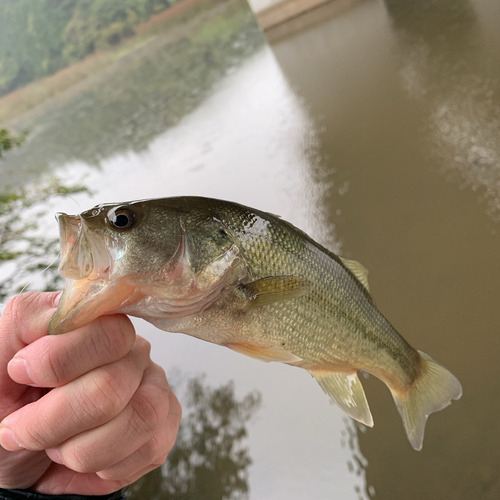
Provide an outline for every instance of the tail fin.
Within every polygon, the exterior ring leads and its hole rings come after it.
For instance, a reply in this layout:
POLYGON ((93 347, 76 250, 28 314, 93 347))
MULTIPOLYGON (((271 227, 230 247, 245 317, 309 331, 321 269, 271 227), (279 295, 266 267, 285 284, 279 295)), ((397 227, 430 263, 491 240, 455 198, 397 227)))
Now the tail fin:
POLYGON ((421 450, 423 442, 425 425, 427 418, 431 413, 439 411, 449 405, 452 399, 459 399, 462 394, 461 384, 453 374, 426 354, 420 351, 422 371, 421 375, 414 384, 408 394, 402 395, 391 391, 397 407, 402 418, 404 427, 408 438, 414 450, 421 450))

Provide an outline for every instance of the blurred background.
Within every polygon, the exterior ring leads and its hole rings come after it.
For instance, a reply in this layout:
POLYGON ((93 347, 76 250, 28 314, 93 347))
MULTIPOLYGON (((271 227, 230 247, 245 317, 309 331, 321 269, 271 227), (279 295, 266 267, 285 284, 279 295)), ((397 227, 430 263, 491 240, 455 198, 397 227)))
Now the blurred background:
POLYGON ((58 238, 54 212, 78 213, 99 203, 181 195, 200 195, 231 200, 280 215, 338 254, 361 261, 370 270, 370 288, 380 310, 413 346, 427 352, 457 375, 465 389, 462 399, 428 420, 423 451, 415 452, 408 443, 388 389, 372 376, 363 380, 376 426, 364 429, 343 415, 304 371, 274 363, 266 364, 182 335, 163 332, 142 321, 134 320, 138 333, 151 341, 153 358, 165 368, 185 410, 178 442, 164 467, 139 480, 128 492, 129 499, 257 499, 262 500, 357 499, 500 499, 499 367, 500 143, 500 3, 496 0, 261 0, 97 0, 0 0, 0 303, 22 290, 62 289, 64 282, 57 276, 58 238))

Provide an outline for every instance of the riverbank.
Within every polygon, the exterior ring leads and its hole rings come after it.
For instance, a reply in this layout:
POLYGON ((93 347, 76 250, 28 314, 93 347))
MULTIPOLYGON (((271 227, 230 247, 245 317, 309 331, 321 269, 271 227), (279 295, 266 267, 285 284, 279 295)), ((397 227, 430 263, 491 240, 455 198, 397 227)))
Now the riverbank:
POLYGON ((103 70, 112 66, 121 59, 137 57, 152 44, 162 45, 174 42, 194 29, 216 11, 220 9, 224 9, 233 2, 225 0, 182 0, 170 8, 153 16, 148 20, 136 27, 136 34, 107 50, 95 53, 78 62, 63 69, 52 75, 33 82, 0 98, 0 126, 12 126, 11 121, 47 101, 54 98, 87 80, 103 70))

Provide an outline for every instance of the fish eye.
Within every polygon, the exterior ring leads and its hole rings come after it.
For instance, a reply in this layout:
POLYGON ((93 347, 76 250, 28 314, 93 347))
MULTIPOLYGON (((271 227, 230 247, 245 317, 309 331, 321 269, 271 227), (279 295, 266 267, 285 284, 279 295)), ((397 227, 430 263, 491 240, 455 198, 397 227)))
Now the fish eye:
POLYGON ((133 226, 136 220, 136 216, 130 209, 117 207, 119 208, 114 209, 108 214, 108 218, 110 223, 114 228, 119 229, 127 229, 133 226))

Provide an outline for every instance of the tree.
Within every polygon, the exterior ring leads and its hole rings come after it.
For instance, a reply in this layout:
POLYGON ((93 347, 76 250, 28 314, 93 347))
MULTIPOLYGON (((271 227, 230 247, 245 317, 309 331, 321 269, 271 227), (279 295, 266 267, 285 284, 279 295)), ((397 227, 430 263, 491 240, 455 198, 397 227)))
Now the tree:
POLYGON ((248 394, 240 401, 236 400, 234 392, 234 383, 230 382, 215 389, 206 386, 199 377, 189 380, 187 394, 187 402, 188 414, 183 418, 175 446, 169 455, 166 464, 161 468, 153 471, 132 486, 128 495, 130 500, 147 498, 153 500, 230 500, 248 498, 248 466, 252 463, 248 450, 242 446, 242 440, 247 437, 246 424, 260 405, 261 399, 260 394, 256 392, 248 394))
POLYGON ((12 91, 38 78, 52 74, 70 63, 81 59, 97 50, 119 42, 122 38, 134 34, 134 26, 147 19, 152 15, 169 7, 168 0, 0 0, 0 96, 12 91))

